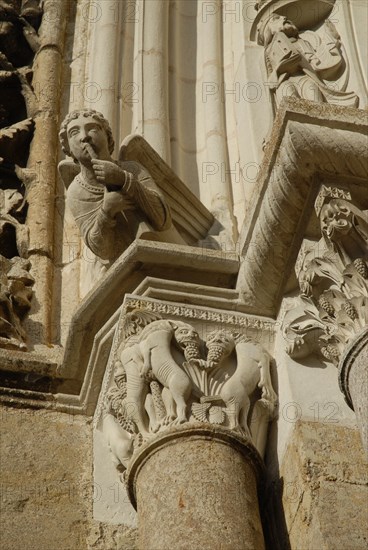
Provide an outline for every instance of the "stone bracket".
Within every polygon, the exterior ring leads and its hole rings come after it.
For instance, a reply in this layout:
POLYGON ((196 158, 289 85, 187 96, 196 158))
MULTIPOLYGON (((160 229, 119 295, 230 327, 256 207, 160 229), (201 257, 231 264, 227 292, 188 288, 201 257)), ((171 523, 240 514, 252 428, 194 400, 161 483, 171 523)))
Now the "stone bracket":
POLYGON ((366 137, 367 125, 367 113, 362 110, 309 102, 304 100, 285 99, 278 111, 270 141, 266 149, 258 180, 255 206, 243 228, 238 247, 243 259, 238 279, 237 288, 249 312, 263 315, 276 316, 301 244, 319 187, 324 180, 338 179, 353 183, 357 188, 364 190, 368 173, 368 154, 366 137))

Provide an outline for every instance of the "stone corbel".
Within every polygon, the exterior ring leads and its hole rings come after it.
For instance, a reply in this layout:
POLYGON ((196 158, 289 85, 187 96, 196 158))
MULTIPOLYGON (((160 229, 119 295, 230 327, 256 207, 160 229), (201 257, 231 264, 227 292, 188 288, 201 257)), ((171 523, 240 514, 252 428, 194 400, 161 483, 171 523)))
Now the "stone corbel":
MULTIPOLYGON (((239 274, 237 288, 249 311, 276 317, 283 295, 298 288, 293 273, 296 263, 302 296, 296 309, 289 311, 284 320, 283 331, 289 341, 287 350, 296 360, 318 350, 325 360, 338 364, 348 345, 354 346, 355 338, 361 343, 361 332, 367 324, 367 220, 365 211, 367 207, 366 182, 368 174, 368 156, 366 136, 367 114, 363 111, 288 99, 284 101, 277 115, 272 135, 261 170, 255 208, 248 224, 244 228, 240 247, 243 259, 239 274), (302 251, 297 259, 303 240, 310 231, 315 249, 302 251), (328 289, 318 286, 321 279, 329 280, 328 289), (317 216, 312 224, 314 203, 317 216)), ((367 409, 367 400, 361 392, 355 405, 353 395, 357 396, 355 380, 362 380, 367 373, 362 359, 367 350, 359 348, 359 360, 351 363, 351 354, 343 357, 340 368, 343 391, 352 407, 362 411, 367 409)), ((366 429, 363 425, 362 434, 364 440, 366 429)))
POLYGON ((266 150, 252 203, 256 204, 243 228, 239 244, 240 253, 243 259, 239 274, 237 288, 249 312, 276 317, 299 251, 318 191, 323 181, 336 181, 336 179, 352 182, 357 190, 364 190, 368 173, 368 153, 366 145, 367 114, 360 110, 329 105, 320 105, 303 100, 287 99, 282 104, 277 114, 271 138, 266 150))
POLYGON ((318 241, 309 243, 301 248, 295 268, 300 290, 299 307, 288 312, 284 320, 284 335, 289 342, 288 351, 293 357, 304 357, 316 350, 326 359, 337 365, 346 347, 368 323, 368 217, 352 200, 351 193, 345 189, 323 185, 315 203, 315 210, 319 220, 321 237, 318 241))

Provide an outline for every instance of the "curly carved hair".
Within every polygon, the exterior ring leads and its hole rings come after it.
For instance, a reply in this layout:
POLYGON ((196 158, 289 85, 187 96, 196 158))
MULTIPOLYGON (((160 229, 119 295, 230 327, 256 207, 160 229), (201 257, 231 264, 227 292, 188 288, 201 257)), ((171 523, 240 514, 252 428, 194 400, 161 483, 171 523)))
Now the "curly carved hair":
POLYGON ((59 134, 59 138, 61 145, 62 149, 65 154, 74 158, 70 150, 69 145, 67 133, 67 126, 71 121, 76 119, 80 116, 86 117, 91 117, 97 121, 102 127, 105 131, 107 135, 108 141, 108 150, 111 155, 115 146, 111 128, 108 121, 106 119, 100 112, 90 109, 82 109, 73 111, 66 116, 61 125, 59 134))

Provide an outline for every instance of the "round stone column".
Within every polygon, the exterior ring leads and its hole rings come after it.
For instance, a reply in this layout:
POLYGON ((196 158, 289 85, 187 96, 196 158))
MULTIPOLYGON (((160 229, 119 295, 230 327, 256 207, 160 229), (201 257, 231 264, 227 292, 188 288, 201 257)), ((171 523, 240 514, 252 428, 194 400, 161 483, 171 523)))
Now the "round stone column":
POLYGON ((263 475, 263 461, 254 446, 246 439, 224 428, 208 424, 178 427, 160 434, 142 447, 132 460, 126 476, 129 496, 138 513, 138 549, 143 550, 151 549, 170 550, 233 550, 264 550, 264 541, 259 510, 257 488, 263 475))
POLYGON ((339 365, 339 382, 340 388, 344 395, 347 403, 355 412, 365 452, 368 454, 368 329, 364 329, 350 344, 343 356, 339 365))

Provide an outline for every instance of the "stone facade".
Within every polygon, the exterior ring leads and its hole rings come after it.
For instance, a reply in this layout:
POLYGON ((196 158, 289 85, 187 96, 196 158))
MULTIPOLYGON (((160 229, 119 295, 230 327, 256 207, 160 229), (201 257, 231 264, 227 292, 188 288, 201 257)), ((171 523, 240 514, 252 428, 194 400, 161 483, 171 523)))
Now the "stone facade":
POLYGON ((366 43, 366 4, 353 0, 242 0, 132 0, 2 0, 0 4, 0 290, 1 505, 3 547, 31 550, 211 548, 364 550, 367 544, 366 500, 367 398, 368 246, 366 43))

